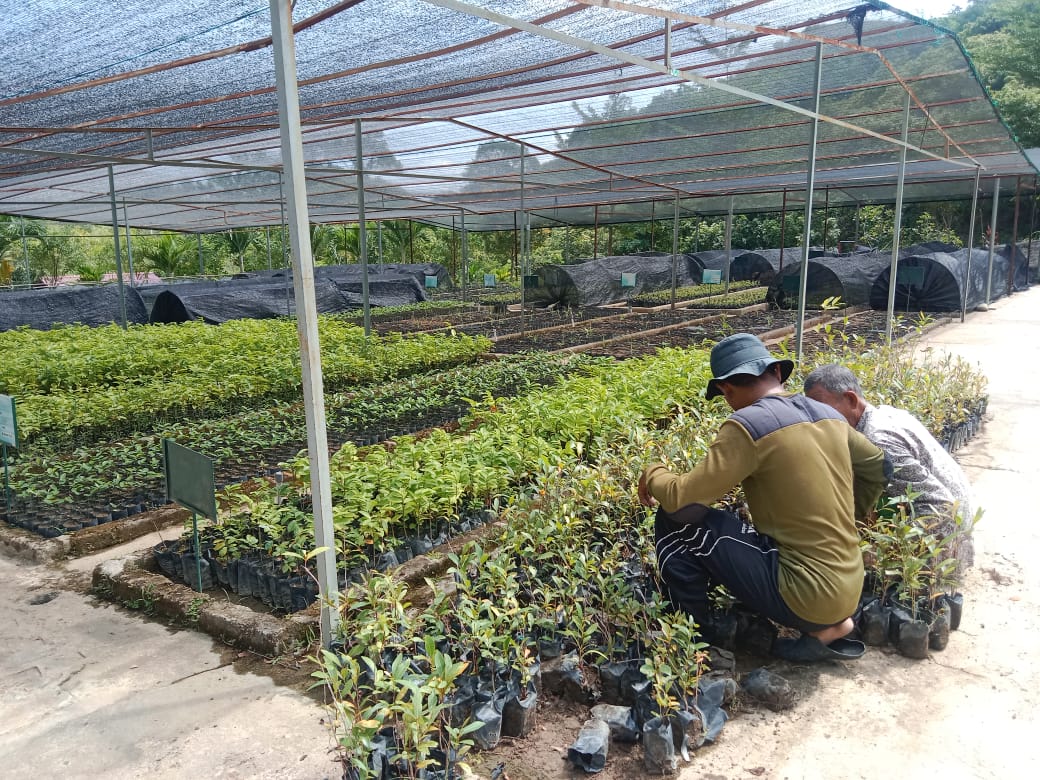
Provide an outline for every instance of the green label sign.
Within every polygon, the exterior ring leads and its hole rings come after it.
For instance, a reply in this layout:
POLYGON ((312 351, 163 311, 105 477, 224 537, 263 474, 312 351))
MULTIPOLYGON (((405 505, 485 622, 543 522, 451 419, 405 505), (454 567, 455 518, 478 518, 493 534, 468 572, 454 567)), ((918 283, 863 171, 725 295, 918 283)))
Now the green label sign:
POLYGON ((528 275, 524 275, 523 280, 523 284, 525 289, 537 288, 539 285, 539 276, 536 274, 530 274, 528 275))
POLYGON ((623 288, 634 288, 636 285, 636 273, 623 273, 621 274, 620 285, 623 288))
POLYGON ((425 278, 425 288, 429 289, 438 287, 438 276, 431 276, 427 275, 425 278))
POLYGON ((483 282, 484 286, 489 288, 496 287, 497 280, 495 274, 483 274, 483 282))
POLYGON ((702 271, 702 284, 717 284, 722 282, 722 273, 721 269, 717 270, 712 270, 706 269, 702 271))
POLYGON ((897 268, 897 284, 901 284, 909 286, 922 286, 924 279, 924 268, 920 266, 909 266, 905 267, 901 266, 897 268))
POLYGON ((14 399, 10 396, 6 395, 0 395, 0 442, 16 447, 18 446, 17 433, 17 428, 14 399))
POLYGON ((167 492, 168 499, 176 502, 196 513, 216 521, 217 517, 215 495, 213 461, 205 456, 182 446, 170 439, 163 439, 163 447, 167 492))

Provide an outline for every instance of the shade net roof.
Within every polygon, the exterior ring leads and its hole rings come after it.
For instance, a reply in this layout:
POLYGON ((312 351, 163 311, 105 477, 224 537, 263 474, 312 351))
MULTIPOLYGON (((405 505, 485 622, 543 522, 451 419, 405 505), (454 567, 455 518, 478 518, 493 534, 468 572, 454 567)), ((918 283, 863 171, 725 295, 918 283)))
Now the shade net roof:
MULTIPOLYGON (((972 196, 976 164, 981 167, 983 191, 991 191, 993 179, 1037 173, 993 107, 963 49, 952 35, 880 2, 863 5, 847 0, 653 1, 628 4, 591 0, 297 0, 293 15, 310 222, 356 221, 358 202, 355 120, 361 120, 366 213, 369 219, 414 218, 477 229, 512 229, 517 211, 530 212, 535 226, 629 221, 682 214, 778 210, 803 205, 815 95, 817 43, 822 55, 815 199, 835 205, 893 200, 907 94, 910 104, 905 196, 912 201, 972 196)), ((114 198, 121 216, 136 226, 202 232, 282 223, 282 156, 269 5, 263 0, 127 0, 116 7, 87 0, 28 0, 5 11, 7 38, 20 43, 0 63, 0 213, 95 223, 111 222, 114 198)))

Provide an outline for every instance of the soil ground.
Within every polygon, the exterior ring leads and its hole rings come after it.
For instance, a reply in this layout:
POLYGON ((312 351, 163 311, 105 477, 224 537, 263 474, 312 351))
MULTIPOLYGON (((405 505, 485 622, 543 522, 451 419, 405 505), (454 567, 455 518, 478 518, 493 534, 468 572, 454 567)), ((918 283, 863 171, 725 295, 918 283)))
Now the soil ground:
MULTIPOLYGON (((694 754, 677 775, 684 780, 752 778, 1009 778, 1034 776, 1040 761, 1040 676, 1033 660, 1040 619, 1040 562, 1034 553, 1040 534, 1036 521, 1040 484, 1031 481, 1040 438, 1040 290, 1034 288, 924 336, 922 349, 953 352, 981 365, 990 378, 990 407, 982 431, 959 454, 986 514, 976 532, 976 566, 967 574, 965 618, 946 649, 921 662, 873 648, 860 661, 800 666, 767 659, 738 658, 740 674, 762 663, 789 678, 799 694, 794 708, 780 714, 739 702, 717 743, 694 754)), ((0 558, 0 676, 2 777, 129 778, 235 777, 266 778, 321 778, 338 776, 329 759, 323 707, 305 693, 307 664, 296 658, 264 659, 232 651, 193 631, 172 628, 123 607, 102 603, 83 591, 94 559, 126 553, 121 550, 56 566, 37 566, 0 558)), ((548 780, 586 776, 569 769, 564 756, 587 713, 583 706, 545 702, 535 737, 506 744, 478 759, 487 770, 502 762, 510 780, 548 780)), ((644 777, 639 750, 613 748, 603 780, 644 777)))

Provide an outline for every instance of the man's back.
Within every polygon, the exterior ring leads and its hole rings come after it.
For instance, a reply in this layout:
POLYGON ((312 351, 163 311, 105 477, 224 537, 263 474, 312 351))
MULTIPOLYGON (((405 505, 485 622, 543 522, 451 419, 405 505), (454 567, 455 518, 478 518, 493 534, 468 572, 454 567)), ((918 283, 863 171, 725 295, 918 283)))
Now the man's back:
POLYGON ((886 493, 891 496, 902 495, 909 488, 920 495, 913 502, 919 514, 943 513, 950 504, 957 503, 963 516, 970 519, 974 510, 969 483, 963 471, 957 463, 916 417, 904 410, 886 405, 868 406, 856 428, 886 453, 893 464, 893 476, 886 493))

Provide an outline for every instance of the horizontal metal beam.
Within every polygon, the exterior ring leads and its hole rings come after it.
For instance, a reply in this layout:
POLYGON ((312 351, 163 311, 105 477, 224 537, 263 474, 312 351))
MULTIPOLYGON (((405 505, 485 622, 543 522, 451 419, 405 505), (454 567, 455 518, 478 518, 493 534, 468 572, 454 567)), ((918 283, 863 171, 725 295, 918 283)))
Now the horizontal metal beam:
POLYGON ((692 72, 674 68, 670 70, 663 65, 641 57, 512 17, 456 0, 423 0, 427 3, 518 29, 584 50, 590 51, 615 60, 644 68, 685 81, 737 95, 830 124, 856 131, 883 141, 888 144, 929 157, 950 162, 961 167, 974 169, 980 163, 966 154, 971 163, 962 162, 929 152, 906 142, 894 139, 850 123, 729 84, 724 81, 708 79, 692 72))

